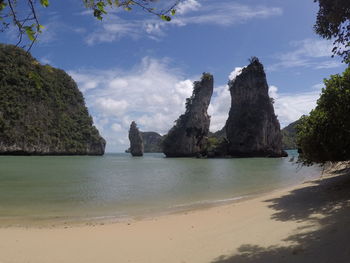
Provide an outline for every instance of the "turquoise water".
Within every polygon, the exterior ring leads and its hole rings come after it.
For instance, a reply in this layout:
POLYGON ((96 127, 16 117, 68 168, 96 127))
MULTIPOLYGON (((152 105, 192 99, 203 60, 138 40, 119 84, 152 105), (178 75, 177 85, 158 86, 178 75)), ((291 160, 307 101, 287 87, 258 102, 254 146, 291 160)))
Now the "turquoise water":
POLYGON ((290 161, 290 157, 284 158, 202 159, 188 158, 166 158, 161 154, 148 154, 140 158, 133 158, 126 154, 107 154, 103 157, 83 156, 0 156, 0 222, 14 222, 26 220, 36 221, 45 220, 79 220, 138 217, 152 214, 186 209, 233 200, 269 191, 286 186, 292 185, 319 176, 321 170, 316 167, 305 167, 301 169, 290 161))

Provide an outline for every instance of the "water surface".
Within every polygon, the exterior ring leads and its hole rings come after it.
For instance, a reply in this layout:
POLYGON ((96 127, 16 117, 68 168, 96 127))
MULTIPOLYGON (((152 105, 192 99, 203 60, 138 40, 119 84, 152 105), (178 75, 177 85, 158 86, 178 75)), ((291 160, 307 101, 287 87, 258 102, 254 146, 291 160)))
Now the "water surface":
POLYGON ((316 167, 305 167, 301 169, 290 161, 291 157, 281 158, 204 159, 188 158, 166 158, 161 154, 148 154, 140 158, 133 158, 126 154, 107 154, 101 157, 87 156, 0 156, 0 222, 15 222, 23 220, 39 221, 44 220, 64 220, 69 221, 108 218, 123 218, 144 216, 156 213, 192 208, 197 206, 214 204, 270 191, 279 188, 299 183, 305 180, 317 177, 320 173, 320 169, 316 167))

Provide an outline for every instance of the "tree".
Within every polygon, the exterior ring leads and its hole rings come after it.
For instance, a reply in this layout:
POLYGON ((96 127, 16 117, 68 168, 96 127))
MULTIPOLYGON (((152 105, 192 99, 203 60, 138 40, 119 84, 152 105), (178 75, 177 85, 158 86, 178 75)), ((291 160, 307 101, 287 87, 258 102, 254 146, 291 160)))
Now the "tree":
MULTIPOLYGON (((16 27, 18 32, 18 41, 16 45, 17 46, 23 42, 23 36, 26 35, 30 41, 28 51, 44 28, 40 22, 37 11, 40 7, 45 8, 49 7, 49 0, 4 0, 0 0, 0 32, 4 32, 6 30, 12 25, 16 27)), ((99 20, 103 20, 103 16, 107 14, 106 8, 122 8, 127 11, 131 11, 135 7, 141 8, 143 10, 156 16, 165 21, 171 21, 171 15, 175 15, 176 7, 181 0, 174 0, 165 10, 156 10, 154 4, 158 0, 81 0, 86 8, 92 10, 93 16, 99 20)))
POLYGON ((319 3, 319 10, 317 15, 317 19, 314 28, 317 34, 327 39, 334 39, 334 44, 333 53, 342 57, 344 62, 350 63, 350 0, 313 0, 319 3))
POLYGON ((318 101, 315 109, 311 111, 310 116, 303 116, 297 126, 297 145, 301 152, 300 159, 303 164, 324 163, 328 161, 342 161, 350 159, 350 65, 342 75, 333 75, 328 79, 324 80, 325 86, 318 101))

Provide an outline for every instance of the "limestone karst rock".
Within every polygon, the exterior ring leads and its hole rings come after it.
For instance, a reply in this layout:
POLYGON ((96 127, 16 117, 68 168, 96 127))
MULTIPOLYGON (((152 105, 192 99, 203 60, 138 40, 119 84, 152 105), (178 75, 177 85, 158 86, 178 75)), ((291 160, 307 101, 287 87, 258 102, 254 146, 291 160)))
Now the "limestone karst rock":
POLYGON ((186 100, 186 112, 178 118, 174 127, 170 129, 163 142, 163 152, 168 157, 187 157, 205 155, 207 139, 209 130, 210 121, 210 117, 207 112, 213 91, 213 76, 208 73, 203 73, 201 80, 194 82, 193 95, 186 100))
POLYGON ((0 44, 0 155, 104 155, 106 141, 101 136, 96 128, 85 104, 84 98, 73 79, 65 71, 46 65, 42 65, 23 49, 10 45, 0 44))
POLYGON ((130 152, 132 156, 143 156, 144 148, 142 137, 140 132, 135 122, 133 121, 132 121, 129 132, 130 148, 130 152))
MULTIPOLYGON (((142 138, 144 146, 144 153, 161 153, 163 152, 162 148, 162 144, 163 136, 156 132, 151 131, 147 132, 144 132, 140 131, 142 138)), ((125 150, 126 153, 130 153, 130 148, 129 148, 125 150)))
POLYGON ((150 132, 141 132, 141 134, 144 144, 144 152, 154 153, 156 152, 161 153, 162 151, 161 145, 162 141, 162 135, 158 134, 160 133, 152 132, 152 131, 150 132))
POLYGON ((274 112, 273 103, 268 94, 269 87, 268 86, 263 66, 255 56, 249 65, 242 69, 241 73, 229 82, 229 86, 231 95, 231 108, 229 112, 229 117, 226 123, 226 134, 228 142, 228 154, 234 157, 277 157, 286 156, 286 154, 282 149, 282 137, 279 122, 274 112))

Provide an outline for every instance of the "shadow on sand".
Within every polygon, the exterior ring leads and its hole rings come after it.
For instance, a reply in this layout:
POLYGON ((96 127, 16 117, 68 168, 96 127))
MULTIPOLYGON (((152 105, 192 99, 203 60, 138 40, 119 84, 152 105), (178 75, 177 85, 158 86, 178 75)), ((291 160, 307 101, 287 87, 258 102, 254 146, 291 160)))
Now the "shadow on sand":
POLYGON ((335 172, 334 174, 342 174, 338 176, 316 181, 314 185, 293 191, 287 195, 274 199, 266 200, 268 207, 275 211, 272 216, 272 220, 305 222, 307 226, 296 230, 295 233, 287 237, 284 241, 292 242, 293 245, 287 246, 281 246, 263 247, 252 244, 245 244, 239 247, 237 253, 233 255, 223 255, 215 259, 212 263, 265 263, 294 262, 311 263, 315 262, 320 263, 350 263, 350 181, 349 170, 335 172))

